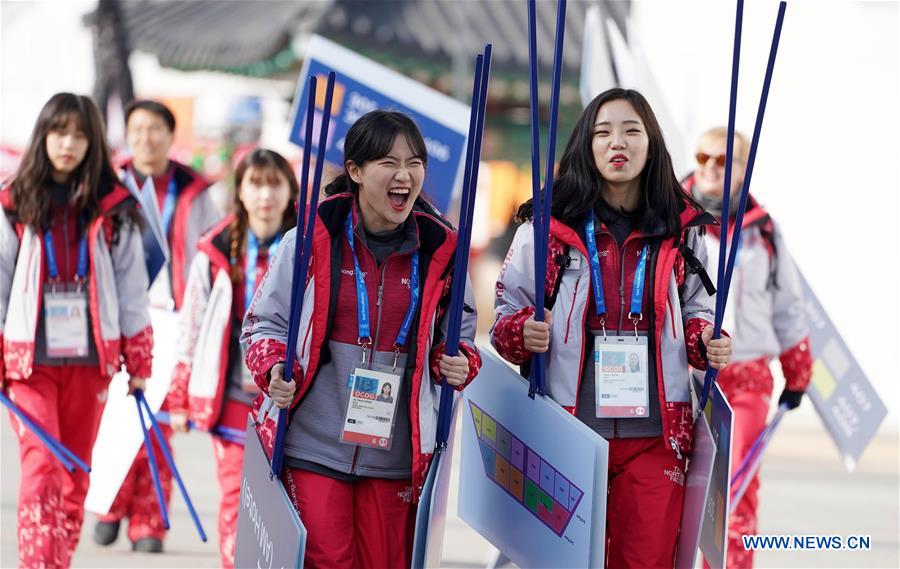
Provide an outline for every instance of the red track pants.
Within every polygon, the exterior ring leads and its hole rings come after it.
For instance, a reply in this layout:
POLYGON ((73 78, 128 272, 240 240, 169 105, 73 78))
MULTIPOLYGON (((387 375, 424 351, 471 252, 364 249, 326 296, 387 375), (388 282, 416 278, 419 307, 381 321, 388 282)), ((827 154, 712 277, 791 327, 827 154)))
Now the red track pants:
MULTIPOLYGON (((20 485, 18 507, 18 547, 20 568, 64 568, 69 566, 79 539, 84 515, 84 500, 89 486, 89 475, 78 469, 70 474, 36 436, 11 414, 13 427, 19 440, 20 456, 20 485)), ((27 380, 8 382, 9 397, 40 426, 88 464, 107 396, 108 381, 96 366, 72 366, 58 367, 35 365, 32 374, 27 380)))
MULTIPOLYGON (((751 362, 746 365, 739 363, 727 367, 719 374, 719 382, 734 411, 732 450, 732 477, 737 470, 766 424, 772 390, 772 377, 767 365, 763 369, 751 362), (755 377, 747 377, 751 373, 755 377)), ((742 535, 757 534, 757 517, 759 478, 757 474, 750 483, 743 497, 733 510, 729 520, 729 540, 727 554, 727 567, 737 569, 751 568, 753 564, 753 551, 744 549, 742 535)))
MULTIPOLYGON (((100 521, 114 522, 129 518, 128 537, 131 542, 148 537, 164 540, 166 531, 160 510, 149 464, 146 448, 143 443, 107 515, 99 516, 100 521)), ((161 485, 167 505, 171 503, 172 487, 172 475, 154 434, 151 433, 156 461, 159 471, 161 485)), ((172 432, 171 428, 163 424, 159 424, 170 450, 172 432)), ((161 410, 168 410, 165 402, 161 410)))
POLYGON ((286 468, 283 480, 288 494, 298 511, 308 531, 304 566, 308 569, 328 568, 333 569, 349 568, 404 569, 411 565, 416 509, 412 503, 413 491, 410 480, 393 480, 369 478, 349 483, 299 469, 286 468))
POLYGON ((609 441, 606 566, 613 569, 634 568, 672 568, 674 561, 684 495, 685 459, 679 459, 673 450, 667 447, 662 436, 653 438, 613 439, 609 441))

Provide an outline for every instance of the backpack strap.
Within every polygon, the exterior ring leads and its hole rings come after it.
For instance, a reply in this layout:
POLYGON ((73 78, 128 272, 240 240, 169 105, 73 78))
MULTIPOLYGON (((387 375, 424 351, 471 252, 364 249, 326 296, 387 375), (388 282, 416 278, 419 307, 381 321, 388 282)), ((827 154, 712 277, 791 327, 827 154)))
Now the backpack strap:
POLYGON ((685 261, 686 267, 686 272, 690 274, 696 274, 700 279, 707 293, 711 296, 716 293, 716 289, 711 279, 702 263, 698 259, 687 243, 683 241, 679 244, 678 249, 685 261))

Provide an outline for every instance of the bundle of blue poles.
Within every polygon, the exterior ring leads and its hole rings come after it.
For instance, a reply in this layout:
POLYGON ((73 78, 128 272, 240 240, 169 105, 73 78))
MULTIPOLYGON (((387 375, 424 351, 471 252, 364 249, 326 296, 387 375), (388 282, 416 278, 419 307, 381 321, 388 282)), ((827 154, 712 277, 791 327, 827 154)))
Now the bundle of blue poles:
POLYGON ((162 432, 158 421, 144 395, 142 390, 138 389, 133 392, 144 437, 144 444, 146 449, 153 482, 165 528, 170 529, 166 502, 162 489, 160 476, 151 438, 145 419, 149 419, 152 431, 184 499, 192 519, 200 537, 204 543, 208 540, 192 501, 189 496, 180 474, 176 466, 170 449, 162 432))
MULTIPOLYGON (((727 212, 722 216, 717 281, 716 309, 713 338, 717 339, 721 337, 721 329, 733 272, 739 251, 744 214, 746 209, 764 115, 786 8, 786 2, 780 2, 761 95, 749 153, 744 181, 741 189, 739 205, 735 217, 733 234, 729 236, 730 193, 727 189, 731 187, 732 163, 734 152, 734 137, 743 11, 744 0, 738 0, 734 41, 728 125, 726 143, 726 161, 723 187, 727 190, 723 194, 722 212, 727 212)), ((717 370, 708 366, 705 376, 703 388, 700 398, 700 410, 704 409, 708 400, 711 387, 717 376, 717 370)))
MULTIPOLYGON (((295 361, 302 304, 306 289, 306 277, 309 270, 320 186, 324 164, 323 152, 326 147, 331 114, 335 79, 335 72, 330 72, 328 76, 324 102, 324 106, 317 146, 318 151, 313 180, 313 185, 309 187, 309 173, 317 88, 317 77, 309 76, 309 91, 305 119, 305 135, 301 169, 300 194, 298 200, 298 208, 290 309, 288 323, 288 335, 286 361, 284 371, 284 381, 289 382, 294 381, 293 370, 295 361)), ((271 466, 271 477, 279 478, 283 464, 284 444, 288 414, 288 409, 283 409, 279 412, 271 466)))
MULTIPOLYGON (((535 269, 535 321, 544 321, 545 300, 543 291, 546 277, 547 252, 549 240, 558 111, 565 25, 566 0, 558 0, 551 93, 546 170, 543 194, 541 188, 540 143, 538 84, 538 67, 536 31, 536 0, 528 0, 528 28, 530 83, 531 142, 533 224, 535 249, 534 253, 535 269)), ((533 398, 536 393, 546 395, 546 380, 545 353, 535 353, 532 357, 529 396, 533 398)))
MULTIPOLYGON (((448 329, 444 354, 457 357, 458 353, 466 285, 474 205, 476 200, 478 176, 487 100, 492 51, 492 44, 486 44, 483 54, 476 55, 471 111, 467 141, 463 183, 459 213, 458 239, 455 253, 450 302, 448 308, 448 329)), ((437 449, 442 449, 446 447, 452 422, 453 394, 454 388, 442 377, 439 413, 436 434, 437 449)))

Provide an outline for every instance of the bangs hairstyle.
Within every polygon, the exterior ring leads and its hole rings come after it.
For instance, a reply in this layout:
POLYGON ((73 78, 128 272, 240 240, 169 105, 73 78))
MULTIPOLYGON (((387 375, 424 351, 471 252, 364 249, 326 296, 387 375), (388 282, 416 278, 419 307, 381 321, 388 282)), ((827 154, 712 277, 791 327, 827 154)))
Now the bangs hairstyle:
POLYGON ((381 158, 389 154, 396 138, 400 135, 404 136, 414 156, 422 160, 427 168, 427 149, 422 135, 414 121, 405 114, 394 111, 376 110, 365 114, 352 125, 346 136, 344 146, 344 170, 326 186, 324 191, 326 195, 348 192, 358 194, 359 186, 350 178, 347 168, 348 161, 360 167, 367 162, 381 158))
POLYGON ((283 213, 280 233, 285 233, 296 225, 296 204, 299 193, 299 185, 289 162, 279 153, 267 149, 257 148, 246 155, 239 163, 235 171, 234 209, 236 217, 230 228, 231 279, 235 284, 243 276, 245 268, 236 264, 236 260, 242 257, 246 251, 246 240, 248 224, 248 213, 240 198, 240 190, 246 178, 270 183, 274 185, 280 183, 279 174, 287 181, 289 188, 289 199, 288 206, 283 213))
POLYGON ((46 149, 46 140, 49 133, 65 129, 71 121, 75 121, 77 128, 83 132, 88 142, 88 148, 84 158, 70 176, 69 204, 79 211, 83 212, 89 222, 99 215, 100 195, 113 187, 117 178, 111 163, 110 153, 105 140, 105 128, 99 111, 90 97, 69 93, 57 93, 45 104, 38 117, 22 160, 11 184, 11 196, 14 209, 11 213, 14 221, 28 225, 38 232, 49 228, 51 207, 48 187, 52 182, 53 167, 46 149))
MULTIPOLYGON (((642 121, 649 140, 647 160, 640 176, 640 228, 646 230, 663 225, 666 237, 677 235, 681 230, 680 215, 687 202, 702 212, 702 207, 684 192, 674 172, 671 159, 666 147, 661 128, 647 100, 636 90, 612 88, 595 97, 585 109, 576 124, 561 158, 554 183, 551 216, 571 227, 578 226, 601 198, 601 191, 606 183, 598 169, 594 157, 592 147, 596 117, 601 107, 606 103, 617 100, 627 101, 634 109, 642 121)), ((528 200, 518 209, 517 218, 521 221, 533 218, 533 200, 528 200)))

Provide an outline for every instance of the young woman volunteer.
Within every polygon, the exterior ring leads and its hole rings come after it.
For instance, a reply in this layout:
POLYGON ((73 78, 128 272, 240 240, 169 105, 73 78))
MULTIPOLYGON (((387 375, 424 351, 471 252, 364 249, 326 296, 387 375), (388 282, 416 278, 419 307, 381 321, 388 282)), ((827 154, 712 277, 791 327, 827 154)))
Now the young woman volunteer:
MULTIPOLYGON (((0 377, 15 404, 88 464, 110 381, 123 362, 131 378, 130 389, 142 387, 151 370, 152 334, 148 315, 147 276, 137 215, 130 193, 116 182, 98 109, 88 97, 65 93, 54 95, 41 111, 19 169, 11 183, 0 191, 0 291, 0 347, 0 377)), ((18 508, 18 548, 21 567, 68 567, 79 538, 89 477, 79 469, 69 474, 32 431, 14 418, 12 422, 20 444, 21 481, 18 508)))
MULTIPOLYGON (((345 170, 324 189, 328 197, 319 205, 314 232, 312 259, 300 322, 295 383, 282 380, 294 255, 278 255, 264 280, 244 321, 242 340, 248 347, 247 362, 254 378, 267 395, 264 405, 291 409, 286 438, 284 483, 307 528, 306 567, 409 567, 416 506, 434 446, 441 376, 459 389, 476 375, 481 363, 474 344, 475 316, 471 294, 467 294, 458 357, 443 354, 450 285, 452 266, 458 235, 421 194, 426 168, 426 148, 419 130, 410 118, 397 112, 373 111, 360 118, 350 129, 344 143, 345 170), (385 383, 392 384, 392 402, 375 401, 385 383)), ((261 427, 269 445, 274 425, 271 412, 261 427)), ((280 247, 293 251, 295 232, 288 232, 280 247)))
MULTIPOLYGON (((198 429, 209 431, 219 426, 244 432, 252 400, 259 392, 245 364, 239 345, 242 320, 252 297, 284 235, 296 222, 295 205, 299 187, 288 162, 280 155, 270 150, 256 149, 242 159, 235 172, 235 211, 198 242, 198 254, 193 260, 180 317, 179 352, 168 399, 171 411, 171 425, 175 431, 186 432, 189 418, 198 429)), ((212 436, 221 494, 218 523, 222 567, 230 568, 234 565, 235 536, 243 457, 243 445, 219 436, 212 436)))
MULTIPOLYGON (((610 442, 607 517, 607 565, 611 567, 672 567, 684 493, 685 456, 690 450, 692 426, 689 366, 700 369, 727 365, 731 351, 730 339, 712 340, 714 297, 703 286, 695 268, 707 258, 701 228, 713 219, 682 191, 672 167, 657 120, 645 98, 633 90, 612 89, 597 96, 583 112, 566 146, 554 186, 545 293, 548 307, 544 323, 534 319, 534 233, 530 222, 523 224, 517 232, 496 286, 495 319, 490 338, 500 354, 514 364, 527 364, 532 353, 547 353, 547 394, 610 442)), ((518 216, 529 221, 533 204, 525 203, 518 216)))

